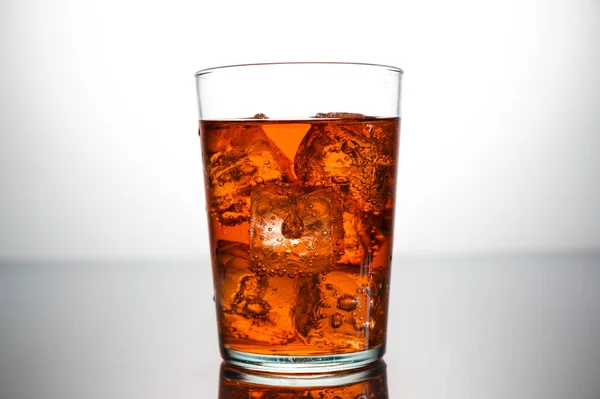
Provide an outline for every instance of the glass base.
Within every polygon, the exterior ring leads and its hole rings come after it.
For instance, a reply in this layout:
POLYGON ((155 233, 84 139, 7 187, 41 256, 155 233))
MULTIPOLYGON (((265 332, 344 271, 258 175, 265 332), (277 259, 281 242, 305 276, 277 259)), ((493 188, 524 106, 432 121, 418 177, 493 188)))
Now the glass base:
POLYGON ((231 349, 224 346, 222 348, 222 355, 224 359, 231 364, 246 369, 260 371, 280 373, 319 373, 334 372, 359 368, 376 361, 383 357, 385 350, 385 344, 376 348, 352 353, 320 356, 285 356, 252 354, 231 349))

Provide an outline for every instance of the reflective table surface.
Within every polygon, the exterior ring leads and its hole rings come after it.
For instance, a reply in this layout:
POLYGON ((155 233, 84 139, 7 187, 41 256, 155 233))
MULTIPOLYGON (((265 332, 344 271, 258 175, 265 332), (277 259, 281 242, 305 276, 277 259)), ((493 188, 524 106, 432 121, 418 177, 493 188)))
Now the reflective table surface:
MULTIPOLYGON (((387 352, 373 376, 362 380, 363 392, 375 398, 410 399, 431 398, 600 399, 600 255, 558 255, 554 256, 506 256, 491 258, 407 258, 395 260, 392 280, 387 352)), ((262 379, 272 384, 267 393, 250 389, 252 395, 230 390, 231 378, 221 379, 210 266, 206 263, 156 262, 118 263, 4 263, 0 265, 0 399, 91 398, 218 398, 221 384, 221 398, 255 397, 276 398, 308 397, 308 390, 294 396, 284 387, 303 385, 301 380, 262 379)), ((310 394, 315 398, 331 396, 323 390, 310 394)), ((354 398, 354 391, 348 388, 342 397, 354 398)), ((344 380, 342 385, 361 382, 357 381, 344 380)))

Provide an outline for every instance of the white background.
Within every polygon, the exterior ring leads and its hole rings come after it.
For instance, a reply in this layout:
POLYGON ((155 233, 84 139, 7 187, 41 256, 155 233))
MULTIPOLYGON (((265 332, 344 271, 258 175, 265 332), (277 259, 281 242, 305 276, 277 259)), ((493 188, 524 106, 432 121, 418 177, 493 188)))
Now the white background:
POLYGON ((356 61, 395 65, 405 69, 396 250, 400 255, 527 252, 600 251, 600 72, 600 5, 597 0, 409 1, 254 1, 10 0, 0 3, 1 54, 0 75, 0 259, 199 259, 208 253, 193 73, 198 69, 232 63, 279 61, 356 61))

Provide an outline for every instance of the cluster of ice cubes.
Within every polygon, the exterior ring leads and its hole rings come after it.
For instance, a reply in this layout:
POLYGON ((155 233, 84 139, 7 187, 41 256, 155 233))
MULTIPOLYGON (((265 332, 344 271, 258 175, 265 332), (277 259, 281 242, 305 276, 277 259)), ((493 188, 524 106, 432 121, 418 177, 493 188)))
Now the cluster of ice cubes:
POLYGON ((368 274, 361 274, 346 267, 337 268, 323 275, 318 274, 292 279, 287 275, 267 274, 262 276, 250 270, 250 248, 245 244, 222 240, 218 244, 216 258, 218 275, 216 279, 219 285, 217 303, 221 308, 220 333, 229 337, 272 345, 284 345, 296 339, 324 349, 331 348, 361 350, 382 342, 383 326, 386 322, 385 309, 389 284, 381 269, 368 274))
MULTIPOLYGON (((219 288, 218 304, 222 310, 221 333, 258 342, 283 345, 295 339, 325 347, 364 349, 372 342, 381 342, 381 337, 372 336, 373 327, 385 322, 385 304, 388 284, 383 273, 370 270, 373 257, 377 255, 386 259, 390 256, 389 242, 384 235, 391 227, 390 203, 393 199, 393 176, 395 168, 391 132, 373 124, 359 123, 353 124, 315 123, 307 132, 297 150, 293 164, 264 133, 259 125, 225 130, 213 142, 206 142, 207 177, 211 191, 210 210, 223 226, 233 226, 249 222, 249 244, 220 240, 216 253, 219 288)), ((337 114, 319 114, 324 118, 341 117, 337 114)))

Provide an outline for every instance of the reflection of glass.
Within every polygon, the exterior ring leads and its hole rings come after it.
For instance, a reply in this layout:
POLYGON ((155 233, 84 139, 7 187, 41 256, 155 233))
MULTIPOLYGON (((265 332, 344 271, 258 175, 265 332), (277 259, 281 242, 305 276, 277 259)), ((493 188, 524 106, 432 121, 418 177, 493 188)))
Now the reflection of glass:
POLYGON ((221 367, 219 393, 219 399, 383 399, 388 397, 386 365, 380 360, 367 367, 351 371, 332 374, 317 374, 289 375, 243 370, 224 362, 221 367))
POLYGON ((286 63, 236 66, 205 70, 196 74, 200 112, 200 126, 218 327, 223 358, 241 367, 270 372, 309 373, 351 369, 376 361, 385 351, 394 222, 394 210, 400 122, 400 85, 402 70, 378 65, 331 63, 286 63))

